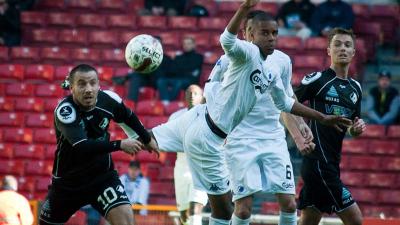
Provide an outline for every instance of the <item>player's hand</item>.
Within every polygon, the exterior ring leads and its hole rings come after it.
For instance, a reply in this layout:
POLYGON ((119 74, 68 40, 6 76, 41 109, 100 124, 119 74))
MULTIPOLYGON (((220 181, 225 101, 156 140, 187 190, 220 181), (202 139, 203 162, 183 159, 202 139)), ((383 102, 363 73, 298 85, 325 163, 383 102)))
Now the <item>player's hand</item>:
POLYGON ((313 138, 313 135, 311 130, 306 123, 300 123, 299 125, 299 129, 302 135, 306 142, 312 142, 313 138))
POLYGON ((140 151, 144 147, 142 143, 139 141, 135 139, 128 138, 121 141, 121 149, 126 153, 130 155, 133 155, 140 151))
POLYGON ((358 136, 364 132, 366 128, 366 126, 365 122, 361 119, 357 117, 356 117, 353 122, 354 122, 352 126, 351 126, 349 131, 352 136, 358 136))
POLYGON ((261 1, 259 0, 246 0, 243 2, 243 6, 248 7, 249 7, 249 8, 254 6, 259 2, 261 1))
POLYGON ((300 138, 295 138, 294 141, 296 145, 297 148, 302 155, 306 155, 310 153, 315 149, 315 145, 314 143, 310 141, 306 141, 306 139, 302 137, 300 138))
POLYGON ((349 128, 352 124, 352 121, 342 116, 332 115, 324 115, 324 117, 320 122, 324 125, 330 126, 334 127, 337 131, 342 132, 343 130, 341 127, 349 128))
POLYGON ((145 145, 146 150, 151 153, 153 153, 154 152, 157 156, 158 159, 160 155, 158 145, 154 138, 152 137, 150 142, 149 143, 145 145))

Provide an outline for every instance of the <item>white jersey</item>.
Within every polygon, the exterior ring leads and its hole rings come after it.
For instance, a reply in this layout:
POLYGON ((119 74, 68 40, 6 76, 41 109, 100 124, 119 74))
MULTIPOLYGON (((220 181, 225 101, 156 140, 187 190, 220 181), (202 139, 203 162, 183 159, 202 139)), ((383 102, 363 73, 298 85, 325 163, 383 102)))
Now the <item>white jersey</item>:
POLYGON ((225 30, 221 36, 220 41, 226 55, 230 62, 225 73, 222 82, 215 82, 211 81, 206 83, 204 91, 210 116, 216 125, 223 131, 228 134, 235 128, 250 111, 256 102, 258 96, 266 92, 270 93, 276 106, 283 111, 289 112, 294 104, 294 100, 287 95, 280 76, 280 71, 274 67, 269 67, 263 58, 258 47, 250 42, 240 40, 234 35, 225 30))
MULTIPOLYGON (((270 95, 262 95, 257 98, 256 103, 250 112, 243 120, 230 134, 230 138, 246 138, 269 139, 276 139, 285 135, 284 128, 279 121, 281 111, 275 106, 273 100, 270 95), (268 134, 266 137, 266 130, 268 134)), ((292 68, 291 61, 288 55, 278 50, 274 50, 273 54, 272 54, 267 57, 266 64, 269 68, 276 68, 280 76, 287 95, 292 97, 294 94, 291 84, 292 68)), ((227 70, 229 63, 229 58, 224 55, 218 61, 212 71, 210 77, 210 81, 222 81, 224 72, 227 70)))
MULTIPOLYGON (((183 168, 186 170, 184 171, 189 170, 187 163, 186 157, 185 153, 181 152, 177 152, 177 158, 175 164, 175 166, 178 166, 183 168)), ((168 120, 169 121, 173 120, 179 117, 189 110, 187 108, 183 108, 171 114, 168 120)))

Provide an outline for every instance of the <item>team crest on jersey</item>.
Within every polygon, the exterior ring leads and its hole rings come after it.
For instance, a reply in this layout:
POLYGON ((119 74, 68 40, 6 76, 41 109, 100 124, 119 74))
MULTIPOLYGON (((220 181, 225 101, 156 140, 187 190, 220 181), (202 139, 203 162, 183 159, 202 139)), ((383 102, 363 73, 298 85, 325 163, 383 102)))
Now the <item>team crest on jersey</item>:
POLYGON ((271 81, 272 77, 271 73, 269 73, 267 83, 264 82, 260 75, 261 75, 261 71, 257 69, 251 73, 250 78, 252 84, 254 84, 256 90, 259 90, 261 94, 265 92, 267 90, 268 86, 271 81))
POLYGON ((316 72, 309 74, 304 77, 301 82, 303 85, 307 85, 315 81, 321 77, 322 73, 320 72, 316 72))
POLYGON ((68 124, 74 122, 76 119, 76 112, 74 108, 70 103, 66 102, 59 106, 56 113, 58 119, 63 123, 68 124))
POLYGON ((100 122, 99 127, 104 130, 105 130, 109 123, 109 122, 108 118, 102 118, 104 119, 100 122))
POLYGON ((357 104, 356 103, 358 99, 357 94, 354 92, 353 91, 351 95, 350 93, 350 98, 353 103, 353 104, 357 104))

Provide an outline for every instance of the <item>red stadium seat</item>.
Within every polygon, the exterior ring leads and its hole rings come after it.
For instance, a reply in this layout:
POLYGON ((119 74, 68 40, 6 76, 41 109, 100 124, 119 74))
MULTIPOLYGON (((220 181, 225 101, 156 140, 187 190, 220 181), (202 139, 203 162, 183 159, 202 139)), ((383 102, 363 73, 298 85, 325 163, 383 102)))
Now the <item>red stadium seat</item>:
MULTIPOLYGON (((39 85, 35 85, 35 96, 42 97, 61 97, 63 96, 64 92, 60 85, 52 84, 37 84, 39 85)), ((46 102, 48 99, 46 98, 46 102)))
POLYGON ((255 9, 258 10, 262 10, 267 12, 274 16, 277 14, 278 10, 278 4, 274 2, 261 2, 260 4, 256 5, 255 9))
POLYGON ((165 30, 167 26, 167 18, 163 16, 141 16, 137 17, 137 25, 140 30, 145 30, 145 31, 150 29, 157 30, 165 30))
POLYGON ((166 167, 162 167, 159 178, 160 180, 171 181, 173 182, 174 178, 174 167, 172 166, 164 166, 166 167))
POLYGON ((67 48, 51 47, 43 47, 41 50, 41 55, 42 61, 43 63, 54 64, 65 64, 65 63, 69 62, 70 56, 69 51, 71 51, 67 48))
POLYGON ((86 225, 86 219, 87 221, 86 217, 87 217, 86 213, 85 213, 81 211, 78 211, 74 214, 73 214, 65 224, 66 225, 86 225))
POLYGON ((235 1, 223 1, 219 2, 219 10, 218 14, 222 17, 227 18, 231 18, 240 6, 241 2, 235 1))
POLYGON ((55 70, 55 75, 54 79, 57 81, 61 81, 65 80, 66 76, 67 76, 74 66, 69 66, 63 65, 65 66, 57 66, 55 70))
POLYGON ((385 126, 381 125, 374 125, 368 124, 367 127, 367 129, 362 133, 360 137, 371 138, 381 138, 385 133, 385 126))
POLYGON ((147 128, 153 128, 160 124, 165 123, 168 121, 168 117, 166 116, 149 116, 148 118, 147 116, 146 124, 147 128))
POLYGON ((368 152, 368 146, 369 142, 367 140, 353 139, 345 139, 343 142, 342 147, 342 151, 345 153, 350 153, 363 154, 367 154, 368 152))
POLYGON ((38 112, 39 112, 43 111, 44 107, 44 100, 39 98, 29 97, 23 97, 19 98, 15 98, 15 107, 16 111, 38 112))
POLYGON ((210 30, 217 31, 221 32, 226 27, 228 23, 228 19, 223 17, 201 17, 200 19, 199 17, 198 27, 199 29, 206 30, 210 30))
POLYGON ((118 172, 119 175, 121 175, 127 172, 128 170, 128 163, 126 162, 122 162, 114 161, 114 167, 118 172))
POLYGON ((29 163, 26 164, 25 169, 25 175, 49 175, 45 169, 45 165, 44 161, 40 160, 30 160, 29 163))
MULTIPOLYGON (((205 7, 209 13, 210 17, 220 16, 218 14, 217 16, 218 10, 218 6, 219 2, 215 1, 203 0, 196 0, 192 1, 193 5, 199 5, 205 7)), ((190 12, 191 5, 189 5, 188 10, 189 9, 190 12)), ((223 29, 224 28, 220 29, 223 30, 223 29)))
POLYGON ((118 13, 125 12, 127 7, 124 0, 102 0, 97 3, 97 9, 105 13, 118 13))
POLYGON ((125 31, 127 32, 122 32, 120 33, 119 42, 119 47, 121 48, 125 48, 128 42, 134 37, 140 34, 143 34, 139 31, 125 31))
POLYGON ((9 57, 9 48, 2 46, 0 46, 0 59, 3 63, 4 62, 8 61, 9 57))
POLYGON ((133 157, 126 153, 122 151, 117 151, 112 153, 112 157, 113 161, 124 162, 126 162, 128 164, 133 158, 133 157))
POLYGON ((24 162, 20 160, 0 160, 0 174, 9 175, 23 176, 24 174, 24 162))
POLYGON ((51 181, 52 180, 48 177, 39 177, 37 180, 36 187, 36 191, 47 191, 48 189, 49 184, 50 186, 51 181))
POLYGON ((9 112, 14 111, 15 105, 14 99, 7 97, 0 97, 0 111, 5 111, 9 112))
POLYGON ((279 204, 276 202, 263 202, 261 206, 261 212, 262 214, 277 215, 279 214, 279 204))
POLYGON ((162 40, 162 44, 164 49, 176 49, 174 50, 181 48, 181 42, 179 41, 181 36, 181 33, 176 31, 166 31, 159 34, 162 40))
POLYGON ((282 36, 284 37, 279 37, 276 48, 282 51, 291 56, 297 53, 301 53, 303 49, 303 43, 301 39, 297 37, 288 37, 282 36))
POLYGON ((6 85, 6 89, 5 94, 8 96, 33 96, 34 86, 33 84, 23 83, 11 83, 6 85))
POLYGON ((369 148, 369 153, 372 154, 377 154, 394 155, 399 154, 400 150, 399 142, 386 140, 373 140, 368 143, 369 148))
POLYGON ((2 64, 4 65, 0 65, 0 79, 3 80, 10 80, 19 81, 23 79, 25 71, 23 70, 25 70, 23 65, 15 64, 2 64))
POLYGON ((55 144, 56 142, 55 132, 54 129, 48 128, 37 128, 36 130, 35 128, 33 135, 35 142, 36 143, 40 143, 55 144))
POLYGON ((392 173, 369 173, 367 174, 366 175, 366 184, 371 187, 391 188, 392 187, 396 184, 397 180, 396 179, 396 174, 392 173))
POLYGON ((400 138, 400 125, 392 125, 388 127, 387 133, 387 137, 392 138, 400 138))
POLYGON ((58 30, 54 29, 35 29, 33 30, 32 31, 32 42, 33 40, 34 44, 45 45, 56 45, 56 44, 58 41, 58 30))
POLYGON ((314 37, 306 39, 305 44, 305 51, 309 54, 317 55, 321 55, 325 56, 326 54, 328 43, 327 44, 328 40, 326 38, 320 37, 314 37))
POLYGON ((371 16, 370 15, 369 5, 365 4, 359 4, 353 3, 351 4, 354 14, 359 18, 367 19, 371 16))
POLYGON ((172 182, 152 182, 152 184, 150 186, 150 195, 152 196, 156 195, 157 196, 173 196, 175 192, 174 186, 172 182))
POLYGON ((179 29, 188 30, 197 30, 197 17, 181 16, 175 16, 173 17, 168 17, 168 28, 175 30, 179 29))
POLYGON ((112 83, 112 79, 114 72, 112 67, 108 67, 102 66, 96 68, 99 75, 100 82, 106 82, 110 84, 112 83))
POLYGON ((127 136, 122 130, 118 129, 114 131, 111 131, 110 134, 110 139, 113 140, 119 140, 126 139, 127 137, 127 136))
MULTIPOLYGON (((114 29, 118 28, 130 30, 136 28, 136 17, 135 17, 131 15, 127 15, 121 14, 123 15, 108 15, 107 18, 107 26, 110 28, 114 29)), ((107 0, 110 1, 114 1, 112 0, 107 0)))
POLYGON ((12 58, 13 62, 20 63, 33 63, 39 61, 39 48, 33 47, 13 47, 11 50, 11 60, 12 58))
POLYGON ((87 62, 89 63, 98 62, 101 60, 100 57, 100 51, 97 49, 81 48, 77 48, 79 49, 72 49, 71 52, 71 56, 72 56, 75 63, 83 63, 87 62))
POLYGON ((31 194, 35 191, 36 181, 36 179, 32 177, 19 177, 18 180, 18 190, 20 191, 27 192, 31 194))
POLYGON ((296 87, 300 85, 301 81, 306 74, 295 72, 297 71, 293 71, 292 75, 292 79, 291 82, 294 88, 295 87, 296 87))
MULTIPOLYGON (((0 112, 0 126, 9 126, 18 127, 22 125, 23 124, 24 118, 22 113, 6 112, 0 112)), ((7 131, 4 135, 8 134, 8 132, 7 131)))
POLYGON ((87 43, 87 38, 88 34, 87 30, 79 29, 64 29, 59 32, 59 41, 63 46, 74 47, 81 47, 86 45, 87 43))
MULTIPOLYGON (((162 205, 175 205, 176 203, 176 198, 166 197, 150 196, 149 200, 149 204, 162 205)), ((139 215, 135 216, 135 221, 139 222, 137 223, 140 224, 144 224, 148 222, 148 215, 146 216, 139 215)), ((161 218, 156 218, 152 220, 155 221, 159 222, 166 219, 163 219, 165 218, 159 219, 161 218)), ((155 222, 151 224, 156 224, 156 222, 155 222)))
POLYGON ((342 173, 341 171, 340 177, 344 184, 351 186, 362 186, 365 184, 364 181, 364 173, 362 172, 349 172, 343 171, 342 173))
POLYGON ((44 0, 41 0, 40 2, 39 0, 35 6, 36 9, 42 9, 51 10, 60 11, 65 9, 64 1, 45 0, 44 0))
POLYGON ((103 65, 112 66, 125 66, 127 65, 125 61, 125 54, 124 50, 117 48, 113 49, 105 49, 101 51, 101 59, 103 63, 103 65))
POLYGON ((30 80, 49 81, 47 82, 53 81, 54 73, 54 67, 51 65, 38 64, 36 65, 29 65, 26 67, 25 74, 24 78, 30 80))
POLYGON ((139 114, 143 115, 160 116, 164 115, 164 107, 161 101, 151 100, 141 100, 143 101, 138 101, 136 107, 136 113, 139 114))
POLYGON ((47 144, 49 145, 45 145, 45 159, 51 160, 55 158, 55 153, 57 146, 58 145, 52 144, 47 144))
POLYGON ((96 0, 71 0, 67 1, 67 9, 74 12, 79 12, 86 13, 91 11, 95 9, 96 4, 96 0))
POLYGON ((321 70, 322 69, 323 69, 325 63, 325 59, 324 57, 309 55, 297 55, 293 57, 294 66, 294 70, 297 72, 304 73, 309 73, 321 70))
POLYGON ((3 143, 3 141, 1 141, 0 146, 0 159, 13 159, 13 151, 14 153, 13 148, 14 144, 10 143, 3 143))
POLYGON ((377 201, 381 203, 394 204, 400 204, 400 190, 391 190, 389 191, 384 189, 380 191, 379 191, 377 199, 377 201))
POLYGON ((43 145, 23 144, 17 144, 15 145, 14 146, 14 158, 23 159, 43 159, 45 151, 44 147, 43 145))
POLYGON ((127 8, 128 12, 132 12, 130 11, 137 12, 139 10, 144 8, 144 0, 137 0, 133 1, 129 1, 128 3, 128 7, 127 8))
POLYGON ((104 29, 106 24, 106 19, 105 15, 99 14, 81 14, 77 16, 76 25, 80 28, 89 28, 104 29))
POLYGON ((352 157, 348 157, 349 162, 358 162, 356 163, 349 163, 350 170, 351 169, 366 170, 375 169, 373 168, 378 169, 380 165, 379 160, 379 158, 370 156, 350 156, 352 157))
MULTIPOLYGON (((75 26, 76 15, 72 13, 61 13, 58 12, 54 13, 48 13, 48 24, 50 27, 63 28, 71 28, 75 26)), ((61 37, 62 37, 61 33, 60 36, 61 37)))
POLYGON ((148 162, 154 163, 158 163, 160 162, 155 153, 151 154, 149 152, 145 151, 139 151, 135 156, 135 160, 139 161, 143 163, 150 163, 148 162))
POLYGON ((9 142, 29 143, 32 143, 33 139, 33 133, 32 129, 26 128, 7 128, 7 132, 4 133, 3 136, 4 141, 9 142))
POLYGON ((376 203, 377 192, 376 191, 372 189, 362 188, 351 188, 350 190, 353 197, 357 202, 363 202, 376 203))
POLYGON ((166 115, 170 115, 175 112, 181 109, 186 107, 186 103, 183 101, 173 101, 168 104, 164 106, 164 111, 166 115))
POLYGON ((25 25, 28 25, 30 27, 43 27, 45 26, 47 21, 47 17, 46 13, 40 12, 29 12, 25 11, 21 13, 20 17, 22 26, 26 28, 27 26, 25 25))
POLYGON ((132 72, 132 69, 128 67, 121 67, 119 68, 115 68, 114 73, 115 76, 126 76, 127 74, 132 72))
POLYGON ((123 86, 108 86, 110 87, 102 88, 102 90, 108 90, 112 91, 116 93, 122 98, 124 99, 125 97, 126 88, 123 86))
POLYGON ((400 157, 386 157, 382 158, 382 168, 380 168, 381 170, 394 171, 400 171, 400 157))
POLYGON ((44 111, 47 112, 54 112, 55 109, 58 104, 62 99, 63 98, 52 98, 46 97, 46 100, 44 106, 44 111))
POLYGON ((208 51, 204 53, 204 63, 210 65, 215 65, 216 63, 219 59, 221 55, 219 53, 215 52, 212 52, 208 51))
POLYGON ((52 114, 38 113, 31 113, 33 114, 28 114, 26 117, 26 121, 25 125, 28 127, 36 127, 45 128, 49 128, 53 126, 53 116, 52 114))
POLYGON ((125 106, 132 110, 133 112, 135 108, 135 102, 131 100, 127 99, 123 101, 125 106))
POLYGON ((160 172, 160 166, 162 166, 158 163, 142 163, 141 166, 141 170, 144 176, 148 177, 151 181, 157 180, 159 176, 160 172))
POLYGON ((142 87, 139 89, 139 93, 138 100, 140 101, 149 100, 153 100, 155 98, 156 94, 156 90, 154 88, 150 87, 142 87))
POLYGON ((91 47, 95 47, 108 48, 116 47, 118 38, 115 31, 108 31, 102 30, 104 31, 94 31, 90 32, 88 38, 89 44, 91 47))

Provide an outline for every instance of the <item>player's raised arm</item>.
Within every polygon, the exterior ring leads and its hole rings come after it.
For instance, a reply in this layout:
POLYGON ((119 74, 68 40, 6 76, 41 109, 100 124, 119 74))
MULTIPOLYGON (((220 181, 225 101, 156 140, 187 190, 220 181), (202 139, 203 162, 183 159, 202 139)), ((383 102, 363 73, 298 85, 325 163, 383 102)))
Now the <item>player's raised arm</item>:
POLYGON ((261 0, 245 0, 240 6, 239 8, 231 19, 226 28, 228 32, 234 35, 237 35, 240 29, 240 26, 242 21, 246 16, 251 9, 253 7, 261 0))

